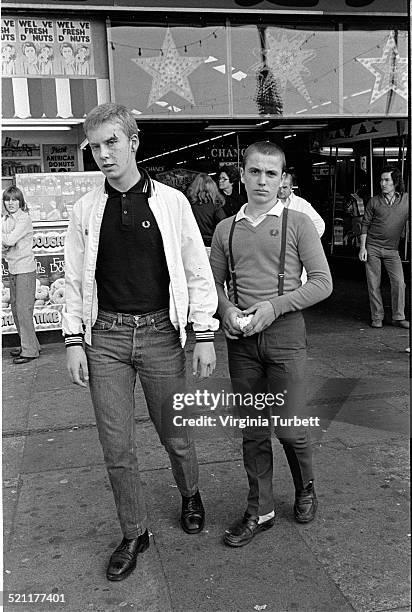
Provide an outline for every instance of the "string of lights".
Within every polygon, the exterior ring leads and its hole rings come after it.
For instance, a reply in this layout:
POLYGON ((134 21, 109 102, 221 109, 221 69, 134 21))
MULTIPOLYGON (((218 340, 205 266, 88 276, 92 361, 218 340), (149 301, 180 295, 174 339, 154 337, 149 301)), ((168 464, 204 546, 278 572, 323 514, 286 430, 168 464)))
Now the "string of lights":
MULTIPOLYGON (((140 45, 130 44, 112 40, 110 42, 111 48, 114 52, 116 50, 116 46, 130 48, 137 51, 139 56, 141 56, 143 51, 158 52, 162 57, 164 53, 163 49, 155 47, 147 47, 140 45)), ((199 47, 203 47, 201 45, 211 38, 217 39, 218 37, 217 30, 214 30, 213 32, 201 39, 194 41, 185 43, 180 45, 176 45, 176 49, 180 49, 187 53, 189 48, 195 45, 199 45, 199 47)))

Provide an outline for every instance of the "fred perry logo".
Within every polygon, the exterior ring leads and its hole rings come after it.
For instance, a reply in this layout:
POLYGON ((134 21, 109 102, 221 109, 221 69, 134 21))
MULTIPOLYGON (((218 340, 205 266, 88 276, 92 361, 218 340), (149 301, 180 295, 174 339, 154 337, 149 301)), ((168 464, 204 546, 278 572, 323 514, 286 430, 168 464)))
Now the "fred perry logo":
POLYGON ((279 234, 279 230, 275 229, 277 230, 272 229, 270 232, 270 235, 274 237, 275 237, 279 234))
POLYGON ((146 229, 147 229, 151 226, 150 221, 146 220, 145 220, 141 222, 142 227, 146 229))

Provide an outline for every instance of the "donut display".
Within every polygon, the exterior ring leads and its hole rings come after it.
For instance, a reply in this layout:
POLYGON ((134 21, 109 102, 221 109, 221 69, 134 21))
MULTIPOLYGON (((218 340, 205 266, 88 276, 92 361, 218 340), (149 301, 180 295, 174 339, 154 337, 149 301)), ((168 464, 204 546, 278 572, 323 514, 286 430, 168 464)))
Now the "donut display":
POLYGON ((63 304, 65 300, 65 292, 63 287, 59 287, 61 288, 56 289, 54 293, 53 294, 53 302, 57 304, 63 304))
POLYGON ((59 278, 54 281, 51 285, 49 291, 49 297, 50 303, 63 304, 65 300, 65 278, 59 278))

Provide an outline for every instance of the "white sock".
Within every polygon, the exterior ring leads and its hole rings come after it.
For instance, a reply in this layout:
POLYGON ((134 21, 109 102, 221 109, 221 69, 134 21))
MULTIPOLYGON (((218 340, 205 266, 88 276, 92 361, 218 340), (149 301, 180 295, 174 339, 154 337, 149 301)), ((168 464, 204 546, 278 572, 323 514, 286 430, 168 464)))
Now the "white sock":
POLYGON ((260 524, 269 520, 275 516, 275 512, 273 509, 270 513, 260 516, 259 517, 258 524, 260 524))

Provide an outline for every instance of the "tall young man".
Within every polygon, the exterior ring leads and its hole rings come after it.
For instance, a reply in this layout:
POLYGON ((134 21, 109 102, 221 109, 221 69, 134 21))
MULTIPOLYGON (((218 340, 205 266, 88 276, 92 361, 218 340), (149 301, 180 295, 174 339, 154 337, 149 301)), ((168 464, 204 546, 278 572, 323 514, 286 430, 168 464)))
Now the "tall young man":
MULTIPOLYGON (((219 301, 219 311, 227 340, 230 375, 235 392, 266 393, 288 392, 295 399, 286 403, 287 408, 276 408, 274 415, 275 432, 283 446, 291 471, 295 487, 294 515, 298 522, 307 523, 314 518, 317 506, 310 444, 307 430, 294 424, 293 417, 302 415, 303 408, 302 387, 306 354, 306 336, 302 310, 324 299, 331 293, 332 285, 329 269, 317 231, 307 215, 292 210, 287 211, 277 197, 279 187, 284 176, 285 159, 283 151, 272 142, 259 142, 249 146, 244 154, 241 176, 249 199, 236 215, 224 220, 218 225, 213 238, 210 261, 215 278, 219 301), (302 265, 307 269, 308 282, 302 287, 300 280, 302 265), (230 272, 229 299, 225 294, 224 283, 230 272), (248 315, 253 315, 249 323, 242 326, 238 319, 248 315), (285 245, 284 272, 282 268, 281 245, 283 241, 285 245), (281 425, 280 418, 293 419, 281 425)), ((270 427, 257 428, 251 426, 243 429, 243 457, 249 483, 247 506, 244 516, 225 532, 224 541, 228 546, 237 547, 248 544, 256 534, 271 527, 275 520, 273 490, 272 486, 273 462, 270 427)))
POLYGON ((192 534, 200 532, 204 524, 204 510, 198 487, 198 466, 194 444, 185 431, 178 437, 172 436, 168 427, 173 393, 183 389, 185 373, 184 343, 186 338, 185 327, 189 320, 197 336, 193 356, 193 372, 205 377, 210 375, 216 366, 212 332, 218 328, 218 321, 212 317, 217 308, 217 297, 204 245, 189 203, 180 192, 150 179, 145 170, 137 166, 135 158, 139 143, 137 126, 133 114, 123 106, 110 103, 96 107, 88 115, 83 126, 95 160, 106 179, 104 185, 85 195, 74 206, 68 229, 65 248, 66 302, 63 323, 67 353, 67 364, 72 381, 83 387, 89 382, 99 435, 124 538, 111 557, 107 571, 107 579, 117 581, 126 578, 135 567, 137 556, 148 548, 147 513, 137 465, 134 425, 134 390, 137 374, 142 385, 150 416, 169 455, 174 477, 182 496, 181 526, 186 532, 192 534))
POLYGON ((371 328, 383 328, 384 309, 380 287, 381 281, 381 268, 383 263, 388 273, 391 287, 392 325, 408 329, 410 324, 405 318, 405 286, 402 265, 398 249, 401 235, 407 221, 409 212, 408 195, 405 191, 401 174, 397 168, 385 167, 382 171, 380 180, 381 194, 373 197, 368 202, 362 222, 360 241, 359 259, 365 263, 371 314, 371 328))

